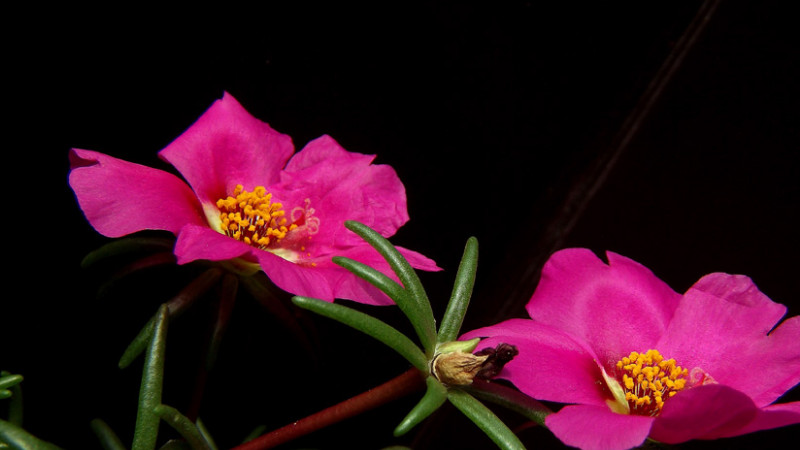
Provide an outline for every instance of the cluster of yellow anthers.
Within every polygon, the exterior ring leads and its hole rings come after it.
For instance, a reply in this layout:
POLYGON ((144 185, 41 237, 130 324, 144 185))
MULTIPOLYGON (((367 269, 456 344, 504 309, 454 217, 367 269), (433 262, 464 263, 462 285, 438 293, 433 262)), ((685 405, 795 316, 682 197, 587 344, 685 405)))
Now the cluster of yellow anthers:
POLYGON ((220 211, 222 231, 229 236, 261 249, 265 249, 272 242, 276 242, 285 237, 287 233, 298 226, 294 224, 287 226, 287 220, 283 217, 285 212, 281 203, 271 203, 272 194, 267 192, 264 186, 258 186, 251 192, 245 191, 242 185, 237 185, 232 196, 218 200, 216 204, 220 211))
POLYGON ((665 399, 673 396, 685 387, 688 371, 677 365, 674 359, 666 359, 656 350, 651 349, 644 353, 633 352, 628 356, 617 362, 617 369, 622 371, 622 380, 626 397, 632 413, 646 415, 655 416, 662 410, 665 399))

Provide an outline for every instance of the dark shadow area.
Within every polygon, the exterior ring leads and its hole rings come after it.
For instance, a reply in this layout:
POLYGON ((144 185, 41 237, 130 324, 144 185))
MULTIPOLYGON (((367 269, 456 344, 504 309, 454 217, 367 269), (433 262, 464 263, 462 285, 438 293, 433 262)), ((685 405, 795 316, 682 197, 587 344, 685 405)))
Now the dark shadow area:
MULTIPOLYGON (((411 220, 391 240, 433 258, 445 271, 420 274, 438 317, 443 313, 466 239, 477 236, 481 252, 477 284, 463 330, 522 316, 548 253, 563 247, 587 247, 600 254, 609 250, 638 260, 680 293, 708 272, 746 273, 774 301, 788 305, 788 316, 799 315, 800 137, 798 130, 800 59, 794 15, 782 3, 723 2, 712 15, 622 147, 619 138, 648 88, 707 2, 661 2, 584 5, 511 1, 490 3, 403 3, 391 6, 279 5, 202 10, 203 21, 156 11, 130 11, 123 16, 93 11, 51 11, 50 20, 19 13, 20 30, 9 41, 6 136, 10 136, 5 191, 15 200, 0 322, 0 369, 23 374, 27 430, 66 449, 100 448, 88 427, 91 419, 102 416, 128 443, 132 434, 142 362, 121 371, 115 366, 125 347, 158 307, 198 273, 195 267, 170 267, 140 274, 98 299, 97 293, 109 268, 86 272, 79 267, 83 255, 106 242, 85 220, 67 183, 69 147, 79 147, 171 171, 156 155, 227 90, 255 116, 293 138, 297 151, 310 140, 327 133, 350 151, 377 155, 376 163, 393 165, 406 187, 411 220)), ((245 295, 238 298, 216 369, 211 374, 201 415, 222 449, 231 447, 258 425, 277 428, 403 373, 408 364, 378 343, 322 318, 310 317, 320 341, 317 354, 309 356, 257 302, 245 295)), ((394 439, 390 432, 416 402, 417 394, 294 443, 284 448, 379 448, 397 443, 422 448, 492 448, 492 443, 454 410, 443 410, 413 436, 394 439)), ((165 401, 180 409, 188 403, 212 302, 206 297, 170 328, 165 401)), ((684 448, 774 448, 798 434, 795 426, 727 440, 689 443, 684 448)), ((563 448, 547 430, 531 428, 519 434, 529 448, 563 448)), ((405 331, 410 329, 397 309, 358 306, 405 331)), ((498 411, 513 427, 524 423, 516 416, 498 411)), ((800 400, 796 387, 784 401, 800 400)))

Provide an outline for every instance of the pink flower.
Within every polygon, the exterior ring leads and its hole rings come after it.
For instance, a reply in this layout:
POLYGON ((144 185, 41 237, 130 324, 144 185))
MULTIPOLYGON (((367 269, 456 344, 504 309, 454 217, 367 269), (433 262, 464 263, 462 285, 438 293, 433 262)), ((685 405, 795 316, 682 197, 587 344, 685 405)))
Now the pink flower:
MULTIPOLYGON (((96 230, 105 236, 118 237, 142 230, 167 230, 178 236, 174 250, 179 264, 197 260, 228 261, 244 272, 264 271, 277 286, 293 294, 314 297, 331 301, 335 298, 350 299, 369 304, 391 304, 391 300, 378 290, 331 262, 332 256, 345 256, 367 264, 392 276, 387 264, 374 249, 344 227, 344 220, 361 221, 387 238, 408 220, 404 187, 391 166, 370 164, 375 156, 348 152, 327 135, 317 138, 295 155, 291 138, 274 130, 267 124, 251 116, 233 97, 226 93, 221 100, 216 101, 192 126, 158 154, 174 166, 187 182, 168 172, 124 161, 93 151, 73 149, 70 154, 72 167, 69 182, 87 219, 96 230)), ((416 252, 399 249, 414 267, 425 270, 440 270, 433 261, 416 252)))
POLYGON ((544 267, 541 281, 526 308, 532 319, 514 319, 467 333, 465 339, 488 336, 477 350, 504 342, 518 346, 519 354, 499 375, 536 399, 570 404, 546 418, 546 426, 566 444, 587 449, 619 449, 637 447, 648 437, 671 445, 690 440, 729 437, 800 422, 800 402, 772 404, 783 394, 800 381, 800 316, 791 317, 775 328, 788 309, 768 299, 746 276, 717 273, 704 276, 683 295, 677 294, 642 265, 614 253, 607 253, 608 265, 587 249, 568 249, 555 253, 544 267))

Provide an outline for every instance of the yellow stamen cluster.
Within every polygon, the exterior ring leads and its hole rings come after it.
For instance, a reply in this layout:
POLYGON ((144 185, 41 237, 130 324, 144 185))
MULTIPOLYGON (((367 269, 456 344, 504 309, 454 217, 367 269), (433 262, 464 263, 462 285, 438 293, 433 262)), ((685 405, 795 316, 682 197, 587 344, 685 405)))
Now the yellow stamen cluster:
POLYGON ((622 375, 622 382, 626 398, 632 414, 655 416, 659 414, 663 407, 665 399, 670 398, 686 386, 688 371, 677 365, 675 359, 666 359, 656 350, 651 349, 644 353, 633 352, 627 357, 623 358, 615 365, 622 375))
POLYGON ((242 185, 237 185, 232 196, 217 201, 216 205, 220 211, 222 232, 231 237, 261 249, 266 249, 270 243, 274 243, 285 237, 287 233, 297 227, 293 224, 288 226, 282 204, 271 202, 272 194, 267 192, 263 186, 257 186, 252 193, 245 190, 242 185))

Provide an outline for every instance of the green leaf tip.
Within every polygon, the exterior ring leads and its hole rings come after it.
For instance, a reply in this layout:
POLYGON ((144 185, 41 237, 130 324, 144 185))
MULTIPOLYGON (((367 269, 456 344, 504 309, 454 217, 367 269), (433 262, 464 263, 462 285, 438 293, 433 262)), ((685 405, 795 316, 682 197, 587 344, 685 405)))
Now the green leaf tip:
POLYGON ((361 223, 354 221, 345 221, 345 227, 354 232, 379 252, 399 278, 408 296, 408 300, 416 306, 407 310, 414 311, 414 319, 410 318, 414 324, 415 329, 421 330, 420 337, 423 349, 431 357, 436 341, 436 323, 428 297, 414 269, 396 248, 384 237, 380 233, 361 223))
POLYGON ((126 448, 116 433, 101 419, 93 419, 90 423, 90 427, 100 442, 101 445, 104 450, 126 450, 126 448))
POLYGON ((11 374, 0 377, 0 389, 7 389, 16 385, 17 385, 23 381, 23 375, 12 375, 11 374))
POLYGON ((476 275, 478 259, 478 240, 474 237, 470 237, 467 241, 461 261, 454 282, 452 293, 442 320, 439 330, 437 340, 439 344, 446 342, 455 341, 458 337, 459 332, 471 298, 476 275))
POLYGON ((31 434, 19 426, 7 421, 0 419, 0 443, 7 444, 10 448, 17 449, 55 450, 60 450, 60 447, 42 440, 31 434))
POLYGON ((154 413, 171 426, 184 438, 192 449, 197 450, 212 450, 210 446, 201 432, 193 422, 176 409, 167 405, 161 404, 154 407, 154 413))

